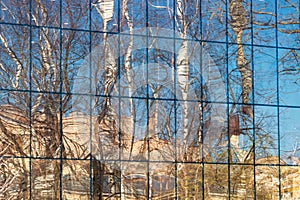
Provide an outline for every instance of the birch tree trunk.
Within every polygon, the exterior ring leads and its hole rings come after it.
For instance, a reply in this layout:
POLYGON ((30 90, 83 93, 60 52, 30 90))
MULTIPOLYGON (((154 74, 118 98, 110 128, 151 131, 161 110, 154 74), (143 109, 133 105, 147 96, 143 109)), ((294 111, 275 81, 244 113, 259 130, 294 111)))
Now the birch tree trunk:
MULTIPOLYGON (((133 24, 131 19, 129 15, 128 4, 128 0, 122 0, 122 14, 124 17, 129 30, 129 42, 124 57, 124 67, 128 84, 128 96, 130 97, 134 95, 134 93, 133 88, 135 83, 133 82, 134 76, 131 71, 131 61, 133 46, 133 39, 134 41, 133 34, 133 24)), ((133 147, 133 145, 135 138, 135 115, 134 110, 133 99, 129 97, 129 119, 128 130, 130 135, 131 133, 131 141, 129 159, 131 159, 133 147)))
MULTIPOLYGON (((97 11, 101 16, 103 21, 103 28, 104 34, 103 32, 104 40, 104 53, 103 51, 104 67, 105 72, 104 81, 104 87, 105 103, 105 107, 104 111, 111 109, 110 105, 111 105, 109 96, 112 85, 114 84, 116 79, 117 67, 114 59, 113 52, 111 52, 111 49, 109 45, 107 35, 108 37, 107 31, 107 27, 108 23, 112 18, 114 14, 114 0, 98 0, 97 3, 93 4, 97 11)), ((104 119, 105 112, 99 116, 100 120, 104 119)))
POLYGON ((189 131, 188 124, 189 121, 188 116, 188 104, 189 80, 189 69, 188 48, 188 40, 186 40, 187 32, 187 23, 185 20, 184 5, 184 1, 180 0, 176 0, 177 15, 178 21, 177 25, 179 29, 181 32, 180 31, 181 39, 183 40, 179 49, 177 53, 176 67, 177 79, 178 84, 181 91, 183 104, 183 135, 184 143, 183 141, 184 150, 184 154, 188 153, 187 152, 188 145, 187 143, 189 131), (180 26, 183 28, 179 28, 180 26))
MULTIPOLYGON (((241 84, 242 90, 241 95, 243 104, 249 104, 249 96, 252 90, 252 71, 250 66, 250 62, 246 59, 244 51, 242 42, 243 34, 249 23, 248 17, 248 13, 244 7, 242 0, 230 0, 229 10, 230 20, 230 25, 236 37, 237 48, 236 65, 240 73, 241 77, 241 84)), ((230 134, 230 140, 232 145, 236 150, 238 154, 239 159, 242 161, 245 156, 243 155, 243 151, 240 149, 239 138, 240 133, 236 134, 230 134)), ((253 119, 252 107, 244 105, 244 110, 246 110, 245 114, 247 114, 253 119)))
POLYGON ((249 21, 248 18, 248 14, 242 2, 242 0, 230 0, 229 13, 231 18, 230 23, 236 37, 236 42, 238 46, 237 52, 236 63, 236 64, 241 75, 241 79, 242 91, 241 95, 242 97, 242 103, 246 105, 249 101, 249 94, 251 93, 252 89, 252 73, 250 65, 250 61, 247 60, 244 54, 244 51, 242 41, 243 34, 248 25, 249 21))

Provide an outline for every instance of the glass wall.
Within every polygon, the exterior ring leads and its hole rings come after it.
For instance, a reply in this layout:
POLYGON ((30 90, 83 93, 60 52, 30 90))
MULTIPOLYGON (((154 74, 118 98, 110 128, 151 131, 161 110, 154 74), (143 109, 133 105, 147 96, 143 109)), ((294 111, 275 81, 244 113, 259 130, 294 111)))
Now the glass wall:
POLYGON ((300 196, 300 100, 300 1, 207 0, 0 0, 0 185, 0 199, 253 199, 295 199, 300 196))

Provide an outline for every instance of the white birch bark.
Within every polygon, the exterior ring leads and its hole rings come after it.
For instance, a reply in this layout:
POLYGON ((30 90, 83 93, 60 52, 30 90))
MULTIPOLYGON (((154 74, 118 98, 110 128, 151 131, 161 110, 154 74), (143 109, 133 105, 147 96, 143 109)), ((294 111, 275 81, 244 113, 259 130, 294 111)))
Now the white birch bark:
MULTIPOLYGON (((185 153, 184 151, 185 154, 187 150, 188 128, 188 103, 189 79, 189 69, 188 62, 189 64, 188 55, 188 41, 186 40, 187 28, 185 25, 184 17, 184 13, 183 9, 184 9, 182 0, 177 0, 176 4, 177 10, 177 17, 182 27, 181 30, 181 37, 183 41, 178 51, 177 56, 176 70, 177 74, 177 82, 182 94, 183 106, 183 134, 185 153)), ((180 26, 179 24, 178 27, 180 26)))
MULTIPOLYGON (((101 16, 103 21, 104 41, 104 59, 105 59, 104 63, 105 73, 106 71, 105 78, 104 95, 108 95, 110 86, 112 85, 115 80, 116 66, 116 64, 114 60, 113 53, 112 53, 107 40, 107 25, 109 21, 113 18, 114 12, 114 0, 98 0, 97 3, 93 4, 97 11, 101 16)), ((110 104, 108 99, 106 99, 106 103, 108 107, 110 104)))
MULTIPOLYGON (((242 90, 241 95, 243 104, 247 104, 249 101, 249 96, 252 90, 252 73, 249 61, 246 59, 242 43, 242 39, 244 31, 246 28, 248 21, 247 17, 247 13, 242 3, 242 1, 238 0, 230 0, 229 12, 231 19, 230 24, 236 37, 236 42, 238 46, 236 60, 236 64, 239 71, 241 75, 241 82, 242 90)), ((230 141, 233 147, 237 153, 238 158, 240 161, 244 161, 245 155, 245 151, 241 150, 239 140, 239 135, 232 134, 230 137, 230 141)), ((248 109, 250 109, 247 114, 253 119, 252 107, 248 109)))
POLYGON ((184 40, 178 52, 177 59, 177 70, 176 68, 177 73, 178 87, 179 85, 182 94, 183 106, 183 134, 185 145, 184 143, 185 146, 187 141, 186 141, 188 134, 188 102, 189 80, 189 75, 188 56, 188 41, 184 40))
POLYGON ((14 84, 12 81, 12 85, 16 90, 19 86, 19 82, 22 74, 23 68, 23 66, 21 62, 18 58, 16 54, 14 53, 13 48, 12 50, 10 46, 9 48, 8 40, 7 42, 6 38, 2 32, 0 35, 0 39, 9 56, 12 58, 16 65, 17 66, 16 71, 16 79, 14 84))
MULTIPOLYGON (((128 46, 124 56, 124 66, 128 83, 128 92, 129 96, 132 96, 134 91, 133 90, 133 75, 131 72, 131 57, 133 46, 133 24, 130 18, 128 10, 128 0, 123 0, 122 3, 122 15, 124 15, 129 31, 129 37, 130 37, 128 46)), ((130 116, 128 128, 129 128, 129 134, 131 134, 131 144, 130 148, 129 159, 131 159, 133 147, 133 145, 135 138, 135 131, 134 126, 135 128, 134 120, 134 116, 135 116, 134 112, 133 103, 133 99, 129 97, 129 103, 130 109, 129 107, 130 112, 130 116)), ((121 191, 121 199, 125 199, 125 190, 121 191)), ((120 184, 122 184, 121 189, 124 189, 123 183, 120 184)))
MULTIPOLYGON (((122 3, 122 14, 124 15, 129 31, 129 43, 126 51, 124 57, 124 66, 128 83, 128 96, 132 96, 134 91, 133 90, 134 85, 133 78, 134 74, 132 74, 131 69, 131 56, 133 48, 133 24, 131 19, 130 18, 128 10, 128 0, 123 0, 122 3)), ((129 159, 131 159, 133 144, 135 138, 134 119, 135 114, 133 113, 135 112, 133 106, 133 99, 129 98, 129 107, 130 114, 129 118, 130 118, 128 127, 129 129, 129 133, 132 137, 130 155, 129 154, 129 159)))

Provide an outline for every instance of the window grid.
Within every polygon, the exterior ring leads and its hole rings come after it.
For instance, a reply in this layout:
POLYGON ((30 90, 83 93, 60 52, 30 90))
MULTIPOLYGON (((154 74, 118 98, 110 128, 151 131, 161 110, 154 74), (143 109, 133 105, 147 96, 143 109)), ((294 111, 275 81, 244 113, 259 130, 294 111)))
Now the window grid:
MULTIPOLYGON (((259 180, 257 179, 260 167, 274 167, 278 173, 278 198, 283 198, 286 192, 283 186, 283 169, 297 167, 298 163, 283 162, 282 151, 288 151, 281 148, 281 140, 283 136, 281 124, 281 109, 300 109, 300 105, 292 105, 284 104, 280 96, 281 90, 280 59, 279 50, 299 51, 300 48, 279 45, 278 34, 279 30, 278 9, 279 2, 275 0, 275 46, 269 45, 254 44, 254 9, 253 0, 245 2, 250 4, 250 43, 237 43, 229 41, 231 27, 229 13, 230 0, 225 2, 226 32, 225 41, 213 41, 204 39, 202 12, 205 12, 202 1, 198 1, 200 11, 199 15, 200 39, 184 39, 176 37, 176 18, 172 16, 172 25, 173 37, 153 36, 148 23, 152 20, 149 16, 149 7, 154 3, 149 0, 145 2, 146 22, 145 20, 146 35, 123 33, 121 24, 124 17, 121 8, 124 2, 115 1, 118 8, 117 15, 117 32, 93 30, 92 23, 93 16, 92 12, 94 1, 89 0, 88 23, 88 29, 68 28, 63 27, 63 0, 59 0, 59 26, 39 25, 34 25, 32 14, 30 15, 29 24, 15 23, 0 20, 0 26, 11 27, 29 27, 29 87, 19 88, 0 84, 1 106, 6 101, 2 99, 2 95, 18 94, 23 93, 29 95, 28 111, 29 115, 29 154, 12 155, 6 154, 1 155, 1 159, 29 159, 29 199, 34 199, 36 172, 33 167, 35 161, 59 161, 59 199, 65 199, 64 182, 64 163, 75 161, 89 161, 89 167, 88 180, 89 188, 87 195, 89 199, 95 199, 94 193, 96 184, 95 179, 101 179, 102 183, 109 185, 107 177, 118 180, 112 184, 116 191, 112 196, 125 199, 130 197, 122 193, 129 187, 125 183, 127 176, 126 165, 133 165, 128 163, 136 163, 147 164, 145 193, 143 197, 150 199, 153 192, 151 168, 153 164, 169 164, 175 170, 169 178, 174 176, 172 198, 183 199, 183 193, 180 189, 181 179, 186 177, 179 177, 185 166, 201 166, 201 197, 205 200, 207 189, 205 183, 207 176, 206 171, 211 166, 220 166, 227 165, 227 199, 233 199, 237 196, 232 190, 232 180, 233 167, 253 167, 253 198, 258 199, 259 180), (117 35, 117 79, 120 83, 124 62, 121 48, 122 42, 122 36, 145 37, 146 43, 145 49, 146 81, 146 96, 125 95, 121 94, 122 84, 117 84, 117 94, 93 94, 92 74, 93 70, 93 40, 96 34, 101 36, 108 35, 117 35), (226 88, 226 101, 210 100, 204 98, 203 78, 200 76, 200 99, 177 99, 178 78, 177 73, 178 57, 176 43, 185 41, 200 42, 200 71, 203 75, 203 59, 204 44, 225 44, 226 88), (59 31, 59 87, 57 91, 39 90, 33 87, 35 83, 34 70, 33 39, 34 29, 41 31, 46 29, 59 31), (34 146, 36 134, 33 109, 35 95, 39 94, 53 96, 58 95, 59 105, 58 113, 59 117, 59 156, 47 156, 35 154, 34 146), (88 65, 89 93, 82 93, 64 91, 64 51, 64 34, 66 30, 73 32, 88 33, 88 65), (88 119, 89 144, 87 148, 90 153, 85 157, 69 157, 65 155, 64 132, 64 117, 66 117, 64 101, 65 96, 75 96, 88 97, 88 119), (109 158, 100 158, 93 154, 96 145, 93 140, 95 124, 93 124, 94 116, 93 104, 95 99, 118 99, 117 108, 118 115, 116 120, 118 124, 117 130, 118 146, 117 157, 109 158), (174 79, 174 98, 152 97, 149 77, 151 46, 150 42, 154 39, 168 39, 173 40, 172 66, 174 70, 173 79, 174 79), (146 101, 146 135, 144 139, 147 151, 146 160, 138 159, 124 159, 123 142, 125 138, 122 128, 123 118, 122 104, 124 100, 129 101, 146 101), (152 145, 150 132, 151 126, 150 122, 151 114, 150 108, 153 102, 161 103, 169 101, 174 103, 174 119, 170 119, 174 125, 173 142, 173 161, 165 160, 151 160, 152 145), (227 162, 210 160, 206 159, 204 143, 205 137, 205 123, 203 110, 206 104, 217 104, 226 106, 226 113, 225 126, 227 137, 227 162), (249 103, 235 102, 230 100, 230 66, 229 58, 231 45, 241 45, 250 48, 251 67, 252 97, 249 103), (201 111, 200 120, 201 160, 185 160, 178 157, 180 138, 179 130, 182 131, 178 121, 183 117, 179 110, 181 105, 185 103, 199 103, 201 111), (241 107, 250 106, 254 116, 251 122, 252 128, 253 161, 245 163, 238 161, 233 161, 232 154, 234 148, 231 143, 231 110, 233 106, 241 107), (257 69, 254 63, 255 47, 266 47, 275 49, 276 71, 276 103, 261 103, 256 101, 256 86, 254 73, 257 69), (268 162, 264 163, 256 162, 260 157, 257 147, 258 141, 257 134, 260 128, 256 124, 256 106, 275 108, 277 113, 276 115, 278 144, 274 148, 277 153, 271 156, 277 156, 277 163, 268 162), (94 164, 97 162, 107 168, 108 175, 104 174, 95 177, 94 164), (116 172, 109 168, 110 163, 115 164, 116 172)), ((177 1, 173 0, 172 12, 178 15, 178 11, 175 6, 177 1)), ((29 12, 33 13, 33 0, 29 0, 29 12)), ((106 186, 102 186, 104 191, 106 186)))

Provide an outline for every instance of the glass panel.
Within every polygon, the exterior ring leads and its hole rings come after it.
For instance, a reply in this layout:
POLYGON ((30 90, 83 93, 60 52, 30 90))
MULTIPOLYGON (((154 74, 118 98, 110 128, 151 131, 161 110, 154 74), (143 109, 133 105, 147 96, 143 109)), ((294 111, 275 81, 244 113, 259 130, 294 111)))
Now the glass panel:
POLYGON ((264 45, 275 46, 276 44, 276 27, 275 29, 274 25, 276 22, 276 12, 275 14, 276 5, 274 1, 252 1, 252 7, 253 11, 252 15, 253 19, 253 43, 257 45, 264 45))
MULTIPOLYGON (((75 93, 85 94, 104 95, 104 76, 103 72, 105 69, 105 65, 106 59, 100 59, 104 57, 108 52, 104 49, 104 44, 108 44, 103 41, 104 35, 103 33, 92 33, 91 36, 87 33, 83 33, 76 36, 81 37, 82 40, 78 43, 74 43, 74 57, 78 57, 77 63, 71 63, 74 70, 70 70, 69 74, 75 76, 69 80, 73 80, 74 85, 72 88, 72 92, 75 93), (81 55, 76 54, 76 46, 81 50, 81 55), (91 52, 88 51, 90 47, 91 52)), ((113 69, 115 69, 115 65, 113 65, 113 69)))
POLYGON ((1 7, 0 14, 0 21, 6 23, 28 24, 30 23, 30 14, 29 16, 30 10, 30 0, 25 0, 21 1, 17 0, 2 0, 1 2, 0 9, 1 7))
POLYGON ((63 113, 62 126, 63 130, 63 134, 64 156, 72 158, 85 158, 89 155, 90 151, 90 135, 92 130, 89 126, 95 126, 96 122, 95 117, 90 118, 90 111, 91 113, 90 106, 91 100, 90 96, 80 95, 73 95, 70 97, 72 100, 66 109, 63 113))
POLYGON ((226 115, 226 104, 213 104, 205 103, 203 109, 204 109, 203 118, 203 154, 205 161, 212 162, 219 162, 221 163, 228 162, 228 119, 226 115))
MULTIPOLYGON (((42 26, 59 27, 60 25, 60 1, 50 0, 52 1, 46 0, 42 0, 40 1, 32 1, 32 12, 33 10, 32 20, 35 26, 42 26)), ((26 5, 30 5, 29 3, 26 5)))
POLYGON ((202 165, 200 164, 180 164, 178 167, 178 176, 177 180, 178 188, 178 197, 181 199, 202 199, 203 195, 203 184, 204 186, 203 179, 203 174, 202 165))
POLYGON ((92 180, 93 188, 93 199, 113 198, 120 199, 120 195, 121 189, 124 185, 121 184, 121 177, 120 164, 117 162, 102 162, 98 160, 93 160, 92 163, 92 170, 93 182, 92 180))
MULTIPOLYGON (((86 94, 90 93, 90 69, 95 65, 91 65, 90 59, 94 57, 89 52, 89 48, 90 42, 89 33, 85 32, 75 31, 68 31, 64 30, 62 33, 62 64, 61 68, 63 88, 62 87, 63 92, 70 93, 75 93, 86 94)), ((92 89, 96 90, 92 86, 91 90, 92 89)))
MULTIPOLYGON (((177 91, 174 90, 175 84, 174 78, 175 74, 174 65, 174 39, 168 39, 156 37, 152 37, 147 41, 151 48, 150 47, 148 54, 148 65, 145 66, 145 70, 148 70, 149 95, 150 98, 154 98, 173 99, 177 91)), ((166 35, 166 31, 162 30, 164 31, 157 33, 166 35)))
MULTIPOLYGON (((199 55, 201 55, 202 51, 201 43, 194 41, 181 40, 177 39, 179 40, 175 40, 176 65, 175 76, 176 74, 175 84, 176 94, 176 98, 180 100, 196 100, 201 99, 201 90, 205 90, 202 88, 202 84, 207 84, 208 86, 210 80, 208 80, 210 70, 214 66, 206 66, 209 61, 209 56, 204 53, 203 56, 204 59, 199 58, 199 55), (201 66, 204 66, 203 68, 201 70, 201 66)), ((207 90, 211 89, 209 84, 207 90)))
POLYGON ((300 195, 299 184, 300 177, 299 176, 299 167, 292 167, 284 166, 286 167, 281 167, 281 187, 282 199, 297 199, 299 196, 300 195))
POLYGON ((127 160, 148 160, 148 152, 150 140, 149 130, 146 125, 150 123, 150 119, 148 118, 147 107, 145 100, 139 99, 132 99, 133 110, 130 110, 130 99, 126 98, 122 98, 121 101, 121 110, 120 108, 121 114, 121 126, 120 126, 122 134, 122 140, 124 148, 125 148, 122 153, 122 159, 127 160), (136 115, 131 113, 133 111, 136 115))
POLYGON ((32 154, 37 157, 55 158, 60 157, 61 151, 61 142, 60 138, 61 134, 60 117, 60 102, 59 95, 54 93, 32 93, 31 108, 32 144, 33 150, 32 154))
MULTIPOLYGON (((265 165, 266 166, 256 166, 255 170, 256 180, 256 198, 259 199, 279 199, 279 182, 278 171, 278 167, 265 165)), ((266 161, 270 164, 275 164, 270 160, 266 161)), ((257 160, 257 164, 260 164, 259 160, 258 162, 257 160)))
POLYGON ((62 190, 63 199, 82 199, 87 200, 89 199, 90 185, 90 162, 88 161, 74 161, 69 160, 67 161, 63 161, 62 178, 62 190))
POLYGON ((0 76, 1 80, 0 87, 2 89, 29 90, 30 84, 30 39, 29 41, 30 32, 29 28, 25 26, 10 26, 1 24, 0 27, 0 76))
MULTIPOLYGON (((164 29, 171 30, 173 27, 173 1, 153 0, 149 0, 148 5, 148 21, 149 27, 153 27, 156 29, 164 29), (163 20, 160 19, 165 19, 163 20)), ((154 32, 149 34, 153 35, 151 34, 155 35, 157 34, 154 32)))
POLYGON ((254 168, 253 166, 239 165, 233 165, 231 166, 230 167, 230 188, 231 186, 230 192, 231 198, 236 200, 241 199, 253 199, 254 197, 254 168))
POLYGON ((26 103, 29 103, 30 93, 28 92, 16 92, 8 91, 10 92, 0 91, 0 139, 1 143, 0 152, 0 156, 4 155, 15 156, 30 156, 30 116, 29 105, 26 103))
POLYGON ((68 0, 62 0, 62 14, 63 18, 62 21, 62 25, 64 28, 79 29, 89 29, 89 1, 87 0, 72 1, 68 0))
POLYGON ((150 166, 150 185, 151 195, 153 199, 171 199, 175 197, 175 165, 170 163, 151 163, 150 166))
POLYGON ((236 45, 232 45, 228 50, 229 56, 229 64, 228 68, 229 72, 229 84, 228 82, 230 101, 235 102, 250 103, 253 101, 252 90, 252 86, 253 72, 251 64, 252 63, 251 58, 251 49, 247 46, 236 45))
POLYGON ((293 0, 289 1, 279 1, 278 4, 278 36, 279 46, 281 46, 293 48, 298 48, 300 44, 300 40, 299 25, 300 20, 299 17, 300 12, 299 9, 299 0, 293 0))
POLYGON ((231 106, 231 112, 229 116, 229 128, 230 142, 231 154, 230 156, 231 162, 240 163, 253 163, 254 153, 254 143, 253 116, 253 107, 245 105, 237 106, 231 106))
POLYGON ((201 102, 196 102, 178 101, 176 108, 176 144, 177 160, 185 162, 193 162, 201 160, 202 156, 202 146, 201 142, 202 133, 201 128, 202 130, 201 113, 201 102))
MULTIPOLYGON (((29 171, 30 167, 29 163, 29 159, 23 158, 6 158, 0 157, 0 166, 1 164, 0 173, 0 189, 1 187, 0 199, 29 199, 30 193, 30 188, 28 187, 30 180, 30 176, 29 171)), ((0 146, 0 151, 2 154, 2 150, 0 146)))
POLYGON ((226 14, 225 9, 226 11, 226 6, 225 2, 219 0, 217 1, 211 1, 205 0, 207 1, 202 1, 202 5, 201 3, 202 8, 201 12, 202 18, 202 24, 203 30, 202 34, 204 40, 213 41, 225 41, 226 39, 226 24, 223 22, 226 22, 226 14))
MULTIPOLYGON (((146 2, 142 1, 132 0, 128 0, 126 4, 124 3, 121 4, 121 9, 125 11, 123 12, 120 20, 121 26, 121 31, 127 33, 130 31, 128 27, 133 26, 135 32, 133 33, 138 32, 144 35, 145 34, 146 20, 146 2)), ((160 10, 164 10, 168 8, 163 8, 160 10)))
POLYGON ((46 28, 42 29, 34 28, 32 31, 32 65, 31 77, 32 83, 32 89, 39 91, 55 92, 59 92, 60 88, 60 51, 61 53, 60 46, 60 34, 59 30, 55 29, 50 29, 46 28))
MULTIPOLYGON (((175 1, 174 9, 175 15, 175 19, 174 23, 175 29, 175 37, 184 38, 184 39, 188 38, 189 39, 200 40, 201 36, 200 35, 201 28, 200 15, 200 9, 201 5, 200 1, 175 1)), ((174 17, 170 14, 173 13, 173 6, 169 2, 170 6, 169 13, 170 17, 174 17)))
POLYGON ((202 97, 204 101, 219 102, 227 102, 227 77, 226 72, 227 74, 226 67, 227 69, 226 60, 227 62, 226 53, 226 45, 221 44, 217 43, 208 43, 202 42, 203 50, 194 51, 197 52, 201 51, 201 58, 198 58, 197 54, 192 54, 200 60, 200 69, 202 76, 202 90, 203 94, 202 97))
POLYGON ((300 139, 299 135, 300 127, 298 120, 300 116, 300 111, 299 109, 291 108, 281 108, 280 111, 280 141, 281 149, 280 155, 281 157, 287 164, 300 165, 299 159, 300 153, 300 139))
POLYGON ((184 20, 181 20, 179 27, 181 28, 178 30, 184 33, 184 31, 182 30, 186 29, 187 34, 187 38, 195 40, 200 40, 201 38, 201 20, 200 15, 201 1, 185 1, 185 2, 177 4, 177 8, 176 13, 179 20, 182 15, 184 20))
POLYGON ((94 96, 91 103, 92 107, 91 123, 88 130, 92 132, 92 137, 90 142, 88 139, 89 137, 84 138, 86 142, 85 145, 86 147, 90 148, 90 144, 86 143, 91 142, 92 156, 100 160, 117 160, 121 157, 120 154, 122 152, 119 148, 120 141, 124 148, 123 154, 128 154, 124 153, 129 151, 129 148, 125 142, 125 140, 131 132, 127 132, 122 126, 123 119, 125 118, 119 113, 123 111, 119 109, 119 98, 112 98, 108 99, 100 96, 101 97, 94 96), (111 108, 108 104, 112 105, 111 108))
MULTIPOLYGON (((91 88, 92 94, 99 95, 114 95, 118 94, 118 87, 116 83, 118 81, 118 69, 119 47, 117 43, 119 39, 117 35, 111 34, 97 33, 93 33, 91 39, 91 52, 90 56, 86 56, 77 74, 79 79, 78 83, 83 85, 83 89, 84 93, 89 93, 91 88), (107 74, 104 72, 110 72, 107 74), (81 78, 84 80, 81 82, 81 78)), ((89 47, 87 43, 85 47, 89 47)))
POLYGON ((268 164, 268 158, 272 158, 277 159, 276 165, 278 162, 278 153, 279 155, 278 148, 278 127, 277 112, 277 108, 273 107, 269 107, 257 106, 255 108, 255 147, 256 159, 263 159, 261 160, 267 159, 267 160, 263 161, 260 162, 267 164, 268 164))
POLYGON ((251 43, 251 18, 250 14, 251 6, 251 2, 249 1, 231 1, 229 2, 228 17, 228 38, 231 42, 241 44, 251 43))
POLYGON ((205 193, 204 191, 205 198, 203 199, 211 199, 215 198, 216 199, 228 199, 228 186, 229 182, 228 171, 228 165, 220 164, 205 164, 204 167, 204 185, 205 193))
POLYGON ((149 117, 148 127, 149 137, 149 145, 150 157, 151 161, 175 161, 175 115, 174 101, 154 100, 150 100, 149 117))
POLYGON ((299 77, 299 64, 300 51, 285 49, 287 50, 279 50, 279 55, 280 59, 279 64, 279 90, 280 104, 285 105, 290 105, 299 106, 300 104, 298 98, 300 94, 299 77))
POLYGON ((275 104, 277 101, 277 78, 276 53, 276 49, 270 48, 260 48, 256 47, 258 48, 254 48, 254 77, 255 103, 262 104, 275 104))
POLYGON ((60 161, 58 160, 44 159, 42 160, 36 159, 32 161, 32 198, 35 199, 59 199, 60 195, 60 174, 61 170, 60 165, 60 161))
POLYGON ((104 1, 97 1, 93 0, 92 3, 91 17, 92 19, 92 30, 96 31, 113 32, 117 32, 118 30, 118 23, 119 25, 118 18, 118 13, 119 7, 118 0, 104 1))
POLYGON ((122 167, 122 172, 123 172, 122 176, 123 180, 122 185, 124 192, 125 198, 130 198, 134 197, 140 199, 146 200, 148 191, 147 186, 148 179, 147 174, 148 169, 147 166, 147 162, 123 162, 122 167))
MULTIPOLYGON (((114 92, 118 94, 119 91, 121 96, 130 97, 134 96, 135 97, 147 97, 147 87, 148 81, 152 78, 150 78, 152 74, 149 70, 149 74, 147 76, 147 70, 148 66, 146 63, 147 57, 146 59, 147 54, 146 50, 147 42, 146 37, 139 37, 141 36, 134 37, 130 37, 126 35, 120 37, 121 44, 120 42, 120 78, 117 83, 114 92), (120 89, 120 91, 117 90, 120 89)), ((149 64, 151 61, 149 58, 149 64)))

